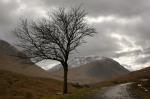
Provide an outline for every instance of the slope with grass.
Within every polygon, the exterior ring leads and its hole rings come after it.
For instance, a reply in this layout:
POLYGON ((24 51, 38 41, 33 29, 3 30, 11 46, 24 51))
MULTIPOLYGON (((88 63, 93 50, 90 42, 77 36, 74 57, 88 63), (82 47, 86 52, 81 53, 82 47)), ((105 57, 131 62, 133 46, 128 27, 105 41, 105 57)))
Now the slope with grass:
POLYGON ((142 81, 137 81, 137 82, 132 84, 130 89, 132 89, 130 90, 136 94, 136 95, 140 97, 140 99, 150 99, 150 79, 145 79, 145 81, 143 80, 144 81, 140 80, 142 81))
POLYGON ((131 87, 130 90, 138 96, 141 98, 139 99, 150 99, 150 67, 149 67, 136 71, 133 72, 128 74, 127 76, 121 78, 123 82, 124 81, 131 81, 136 82, 134 83, 129 87, 131 87))
POLYGON ((100 83, 97 84, 96 87, 102 86, 106 84, 111 85, 113 85, 123 83, 132 82, 132 84, 130 86, 129 91, 134 94, 134 95, 140 97, 137 99, 150 99, 150 67, 148 67, 143 69, 135 71, 134 71, 126 75, 122 76, 118 78, 112 79, 112 80, 100 83))
POLYGON ((28 59, 21 59, 18 57, 15 56, 23 56, 24 54, 17 50, 15 47, 4 41, 0 40, 0 70, 5 70, 14 72, 30 76, 37 77, 44 77, 49 78, 49 75, 46 71, 41 68, 37 66, 28 59))
POLYGON ((139 70, 128 73, 127 75, 121 76, 115 79, 114 81, 119 82, 125 82, 134 81, 132 82, 137 81, 139 81, 141 79, 150 79, 150 67, 149 67, 139 70))
POLYGON ((56 80, 48 79, 44 78, 30 77, 26 76, 16 73, 0 70, 0 99, 39 99, 39 97, 43 97, 55 94, 58 92, 61 92, 62 83, 56 80))

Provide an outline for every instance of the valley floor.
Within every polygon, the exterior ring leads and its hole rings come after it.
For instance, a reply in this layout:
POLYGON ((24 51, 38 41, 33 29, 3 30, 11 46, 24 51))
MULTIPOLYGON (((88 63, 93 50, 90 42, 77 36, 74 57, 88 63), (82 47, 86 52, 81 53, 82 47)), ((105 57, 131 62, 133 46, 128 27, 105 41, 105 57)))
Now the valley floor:
POLYGON ((106 88, 105 88, 101 90, 95 94, 90 95, 85 97, 85 99, 138 99, 140 98, 136 98, 138 97, 132 94, 131 93, 129 90, 129 85, 132 83, 124 83, 126 84, 121 84, 106 88))
POLYGON ((74 95, 66 95, 61 97, 55 98, 57 97, 51 98, 43 98, 46 99, 144 99, 146 98, 141 98, 137 97, 137 95, 130 90, 132 83, 122 83, 124 84, 120 84, 109 86, 103 87, 99 89, 93 90, 95 89, 87 90, 86 89, 84 90, 88 92, 86 93, 84 93, 81 91, 82 92, 74 95))

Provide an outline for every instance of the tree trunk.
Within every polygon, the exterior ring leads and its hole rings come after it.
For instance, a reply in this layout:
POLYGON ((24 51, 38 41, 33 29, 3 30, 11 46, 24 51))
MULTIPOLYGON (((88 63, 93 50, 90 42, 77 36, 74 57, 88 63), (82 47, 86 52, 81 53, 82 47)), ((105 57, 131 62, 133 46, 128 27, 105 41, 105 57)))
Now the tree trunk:
POLYGON ((64 65, 63 63, 64 71, 64 81, 63 90, 63 94, 66 94, 68 92, 67 81, 68 68, 68 64, 66 62, 64 65))

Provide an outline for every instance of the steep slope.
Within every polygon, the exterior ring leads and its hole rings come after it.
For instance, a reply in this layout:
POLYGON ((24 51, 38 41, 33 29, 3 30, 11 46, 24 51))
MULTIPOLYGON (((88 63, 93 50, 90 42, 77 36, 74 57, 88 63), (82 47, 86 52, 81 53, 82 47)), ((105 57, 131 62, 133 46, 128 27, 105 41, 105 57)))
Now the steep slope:
MULTIPOLYGON (((78 67, 69 69, 68 76, 68 80, 71 82, 85 84, 90 84, 106 80, 108 80, 114 77, 123 75, 129 73, 129 71, 127 70, 117 62, 112 59, 108 58, 102 58, 102 59, 94 61, 78 67)), ((63 77, 63 71, 61 70, 57 72, 51 72, 49 73, 54 76, 51 76, 56 79, 62 79, 63 77)))
POLYGON ((49 75, 46 71, 41 68, 37 66, 28 59, 24 60, 17 57, 15 56, 19 55, 23 55, 23 53, 22 53, 16 49, 16 48, 12 46, 8 43, 4 41, 0 40, 0 68, 1 70, 5 70, 14 72, 19 73, 30 76, 39 77, 49 77, 49 75), (31 64, 26 64, 29 63, 31 64))

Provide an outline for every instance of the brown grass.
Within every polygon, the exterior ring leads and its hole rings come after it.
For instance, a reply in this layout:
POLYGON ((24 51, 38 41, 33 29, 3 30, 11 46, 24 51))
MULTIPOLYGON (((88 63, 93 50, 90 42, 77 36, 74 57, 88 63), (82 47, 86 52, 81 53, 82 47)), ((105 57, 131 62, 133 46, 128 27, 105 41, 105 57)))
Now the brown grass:
MULTIPOLYGON (((53 95, 57 93, 61 93, 62 91, 62 82, 55 80, 51 79, 47 79, 39 78, 29 77, 19 74, 6 71, 0 70, 0 99, 37 99, 41 97, 49 96, 53 95)), ((70 93, 74 88, 69 84, 70 93)))
POLYGON ((150 79, 148 81, 139 81, 131 85, 131 88, 130 89, 131 89, 132 93, 134 93, 136 96, 140 97, 140 99, 150 99, 150 79), (138 86, 140 84, 141 86, 138 86), (145 89, 147 89, 145 90, 145 89), (146 91, 146 90, 148 90, 146 91))

